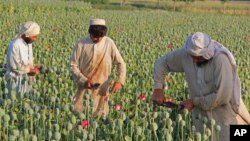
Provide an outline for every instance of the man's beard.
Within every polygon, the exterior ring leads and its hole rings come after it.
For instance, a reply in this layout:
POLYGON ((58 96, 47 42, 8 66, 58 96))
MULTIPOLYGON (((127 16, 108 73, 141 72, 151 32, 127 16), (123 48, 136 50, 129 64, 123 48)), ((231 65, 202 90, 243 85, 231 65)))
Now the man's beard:
POLYGON ((28 44, 34 43, 33 42, 33 40, 31 38, 27 37, 23 38, 24 41, 28 44))
POLYGON ((196 63, 198 67, 201 67, 207 64, 210 60, 204 60, 203 62, 197 63, 196 63))

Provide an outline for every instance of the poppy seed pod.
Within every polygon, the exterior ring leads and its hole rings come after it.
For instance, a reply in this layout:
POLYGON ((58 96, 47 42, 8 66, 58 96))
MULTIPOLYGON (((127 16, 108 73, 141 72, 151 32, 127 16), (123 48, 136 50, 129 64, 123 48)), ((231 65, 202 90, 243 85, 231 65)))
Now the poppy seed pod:
POLYGON ((59 141, 61 138, 61 132, 60 134, 57 130, 57 132, 55 132, 54 136, 56 141, 59 141))
POLYGON ((195 135, 196 141, 201 141, 201 133, 197 132, 196 133, 195 135))
POLYGON ((22 131, 25 137, 26 136, 30 133, 29 132, 28 129, 24 128, 26 129, 22 129, 24 130, 22 131))
POLYGON ((216 125, 216 126, 215 130, 219 132, 221 131, 221 126, 220 125, 216 125))
POLYGON ((69 122, 67 124, 67 130, 72 130, 73 129, 73 125, 69 122))
POLYGON ((152 122, 152 127, 153 131, 156 131, 158 129, 158 125, 154 122, 153 124, 152 122))

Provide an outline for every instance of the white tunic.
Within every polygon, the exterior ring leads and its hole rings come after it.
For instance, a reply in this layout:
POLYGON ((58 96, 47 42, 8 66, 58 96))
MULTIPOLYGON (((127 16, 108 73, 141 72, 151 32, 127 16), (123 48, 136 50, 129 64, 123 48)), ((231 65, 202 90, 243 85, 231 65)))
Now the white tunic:
POLYGON ((27 74, 29 71, 30 67, 34 66, 33 65, 33 57, 32 44, 28 44, 21 38, 15 38, 10 44, 7 54, 7 71, 5 77, 8 83, 8 88, 9 92, 14 89, 16 89, 18 93, 19 92, 28 92, 29 87, 27 82, 22 82, 22 81, 26 76, 27 78, 27 74))

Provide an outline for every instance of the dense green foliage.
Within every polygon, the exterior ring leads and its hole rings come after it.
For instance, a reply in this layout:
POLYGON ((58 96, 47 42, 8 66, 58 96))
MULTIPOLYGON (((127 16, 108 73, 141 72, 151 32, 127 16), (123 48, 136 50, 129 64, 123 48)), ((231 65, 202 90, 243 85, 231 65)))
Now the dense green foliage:
MULTIPOLYGON (((26 21, 30 20, 35 21, 41 25, 41 34, 33 49, 35 58, 35 63, 41 64, 50 69, 50 73, 39 75, 35 84, 33 84, 35 90, 29 94, 24 94, 16 95, 13 91, 11 96, 7 95, 6 82, 3 76, 0 77, 1 90, 0 93, 0 140, 12 140, 16 139, 25 140, 69 140, 73 141, 78 140, 94 140, 97 138, 99 140, 165 140, 171 138, 176 141, 188 140, 198 140, 201 135, 200 133, 196 133, 192 126, 189 113, 176 110, 172 110, 162 107, 155 107, 151 101, 151 96, 153 88, 153 82, 152 77, 154 61, 162 55, 172 50, 183 46, 187 36, 196 31, 202 31, 207 33, 230 49, 236 57, 238 65, 238 70, 242 84, 242 89, 244 100, 250 109, 250 74, 249 70, 250 66, 250 60, 249 55, 250 47, 250 17, 244 16, 232 16, 211 14, 178 13, 163 11, 154 11, 150 10, 146 11, 131 11, 93 10, 89 4, 70 2, 57 2, 45 3, 41 2, 40 4, 0 3, 0 40, 0 64, 6 63, 6 51, 9 44, 12 39, 18 31, 19 26, 26 21), (127 80, 123 90, 116 95, 113 95, 110 103, 110 115, 105 118, 99 118, 95 119, 91 117, 91 106, 94 103, 89 99, 89 95, 84 96, 87 100, 85 103, 88 107, 85 113, 78 114, 72 111, 72 100, 76 91, 76 87, 70 78, 69 67, 69 61, 73 46, 75 42, 88 35, 88 24, 91 18, 105 18, 108 26, 108 36, 114 40, 122 55, 127 65, 127 80), (90 120, 90 127, 85 129, 81 125, 82 120, 90 120), (116 110, 112 107, 117 103, 122 104, 122 110, 116 110), (138 99, 141 94, 147 96, 145 101, 138 99)), ((187 85, 182 74, 171 73, 165 78, 170 88, 164 92, 166 95, 174 97, 177 103, 187 98, 188 94, 187 85)), ((212 121, 199 117, 205 124, 212 121)), ((209 130, 207 127, 206 132, 202 137, 209 136, 209 130)))

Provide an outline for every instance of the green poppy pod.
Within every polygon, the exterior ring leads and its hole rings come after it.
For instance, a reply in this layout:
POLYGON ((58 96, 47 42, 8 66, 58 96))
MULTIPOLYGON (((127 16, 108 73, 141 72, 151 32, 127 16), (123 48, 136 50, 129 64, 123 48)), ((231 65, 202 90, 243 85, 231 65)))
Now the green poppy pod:
POLYGON ((29 130, 25 128, 25 129, 22 130, 22 131, 25 137, 26 136, 29 134, 29 130))
POLYGON ((17 114, 15 112, 11 112, 11 120, 14 120, 12 121, 17 120, 17 114))
POLYGON ((153 124, 152 122, 152 128, 155 132, 158 128, 158 125, 154 122, 153 124))
POLYGON ((17 141, 24 141, 24 137, 23 136, 19 136, 17 139, 17 141))
POLYGON ((29 116, 30 115, 33 115, 34 113, 33 109, 30 108, 28 111, 29 116))
POLYGON ((205 134, 202 135, 202 140, 205 141, 207 141, 208 140, 208 136, 205 134))
POLYGON ((182 118, 181 114, 178 114, 176 120, 177 118, 178 123, 179 122, 183 119, 182 118))
POLYGON ((32 108, 34 108, 34 112, 37 113, 39 112, 40 108, 40 107, 36 105, 32 108))
POLYGON ((123 120, 122 119, 118 119, 118 126, 122 127, 123 124, 123 120))
POLYGON ((189 112, 185 107, 183 110, 184 117, 185 116, 187 116, 189 112))
POLYGON ((98 124, 95 120, 93 123, 93 127, 95 130, 98 126, 98 124))
POLYGON ((56 108, 56 115, 59 115, 60 113, 60 109, 58 108, 56 108))
POLYGON ((88 139, 91 141, 94 139, 93 133, 92 135, 91 132, 88 136, 88 139))
POLYGON ((55 140, 58 141, 61 139, 61 133, 57 131, 56 131, 54 135, 55 140))
POLYGON ((17 135, 18 137, 20 133, 18 129, 14 129, 10 131, 12 132, 11 133, 12 135, 17 137, 17 135))
POLYGON ((73 115, 72 114, 71 121, 73 124, 76 124, 76 120, 77 121, 75 116, 73 115))
POLYGON ((212 118, 210 122, 213 127, 216 123, 217 122, 213 119, 212 118))
POLYGON ((10 98, 12 101, 16 100, 16 91, 14 90, 15 91, 11 91, 11 95, 10 98))
POLYGON ((73 125, 69 122, 67 122, 67 130, 72 130, 73 129, 73 125))
POLYGON ((88 136, 88 132, 85 130, 83 130, 82 136, 83 140, 87 140, 88 136))
POLYGON ((70 105, 66 104, 63 106, 63 110, 66 112, 70 111, 69 110, 69 106, 70 105))
POLYGON ((121 118, 124 122, 125 121, 127 116, 126 115, 123 111, 121 114, 121 118))
POLYGON ((60 127, 58 124, 54 124, 54 129, 55 131, 59 131, 60 127))
POLYGON ((158 112, 153 112, 153 119, 154 119, 158 117, 158 112))
POLYGON ((166 122, 167 122, 167 126, 169 129, 172 125, 173 124, 171 119, 169 117, 166 122))
POLYGON ((83 141, 79 138, 77 138, 76 141, 83 141))
POLYGON ((184 127, 186 124, 187 123, 183 120, 182 119, 180 123, 181 127, 184 127))
POLYGON ((52 96, 51 96, 50 100, 51 102, 55 102, 56 101, 56 97, 52 96))
POLYGON ((206 127, 206 124, 203 124, 203 129, 206 129, 207 125, 206 127))
POLYGON ((136 130, 136 134, 140 136, 141 136, 143 132, 142 133, 142 128, 141 127, 137 127, 136 130))
POLYGON ((216 125, 215 130, 218 132, 222 131, 221 130, 221 126, 220 125, 216 125))
POLYGON ((31 135, 30 138, 31 141, 37 141, 37 136, 35 135, 31 135))
POLYGON ((90 107, 93 108, 95 107, 95 101, 92 99, 90 99, 90 107))
POLYGON ((168 119, 170 115, 169 114, 167 111, 163 113, 164 118, 167 119, 168 119))
POLYGON ((198 132, 197 131, 195 135, 196 141, 201 141, 201 134, 198 132))
POLYGON ((208 121, 207 117, 203 117, 203 123, 206 124, 208 123, 208 121))
POLYGON ((205 132, 209 138, 211 135, 211 131, 208 127, 207 129, 206 127, 205 132))
POLYGON ((0 119, 5 113, 5 112, 0 106, 0 119))
POLYGON ((82 120, 86 119, 86 115, 83 113, 79 113, 79 117, 81 121, 82 120))
POLYGON ((4 94, 7 95, 8 93, 8 89, 6 88, 4 88, 4 94))
POLYGON ((78 125, 77 128, 78 131, 82 131, 83 128, 82 125, 78 125))
POLYGON ((8 139, 8 141, 16 141, 16 136, 12 135, 10 135, 8 139))
POLYGON ((3 117, 3 121, 6 123, 7 122, 9 122, 10 118, 11 117, 7 114, 6 113, 3 117))

